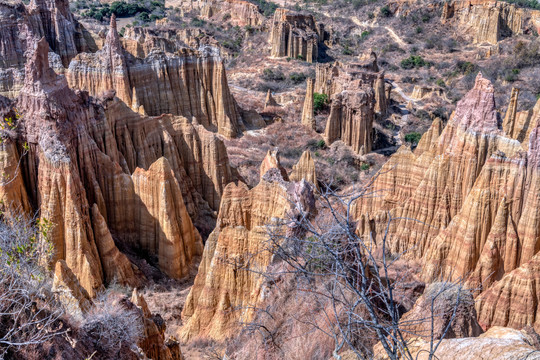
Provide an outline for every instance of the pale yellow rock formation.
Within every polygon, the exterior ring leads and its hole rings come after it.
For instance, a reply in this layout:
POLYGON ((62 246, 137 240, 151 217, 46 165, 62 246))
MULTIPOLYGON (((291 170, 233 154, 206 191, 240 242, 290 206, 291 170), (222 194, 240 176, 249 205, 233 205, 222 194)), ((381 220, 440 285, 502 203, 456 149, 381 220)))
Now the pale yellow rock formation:
MULTIPOLYGON (((359 221, 358 231, 363 234, 372 234, 377 239, 383 234, 390 218, 394 219, 390 225, 387 246, 395 253, 422 260, 424 280, 433 281, 440 277, 453 279, 464 278, 482 299, 477 308, 481 325, 486 328, 494 325, 518 327, 530 324, 537 326, 536 317, 538 308, 534 291, 536 279, 534 270, 540 243, 540 219, 537 215, 538 197, 530 194, 537 194, 540 188, 539 165, 540 130, 534 119, 515 122, 513 133, 530 133, 529 140, 521 142, 510 137, 500 128, 491 83, 478 74, 475 87, 459 102, 444 131, 439 120, 435 121, 430 131, 424 135, 414 153, 403 147, 382 168, 372 191, 381 192, 381 196, 359 200, 355 207, 359 221)), ((532 111, 529 116, 538 112, 532 111)))
POLYGON ((326 123, 325 138, 328 144, 341 140, 352 148, 357 154, 365 154, 371 151, 373 143, 372 133, 374 117, 375 94, 371 87, 363 87, 354 83, 350 86, 357 89, 352 91, 345 90, 332 96, 330 114, 326 123))
POLYGON ((314 84, 313 79, 309 78, 308 77, 307 82, 306 93, 303 108, 301 122, 304 126, 310 129, 315 130, 316 128, 316 124, 314 114, 314 84))
POLYGON ((6 96, 12 99, 16 98, 24 83, 24 66, 26 61, 25 52, 31 49, 33 42, 45 37, 51 48, 51 60, 60 68, 67 67, 71 59, 79 52, 97 51, 97 47, 89 33, 77 20, 70 11, 68 1, 62 0, 36 0, 25 6, 21 1, 1 1, 0 10, 0 95, 6 96))
POLYGON ((376 54, 371 52, 354 63, 343 65, 337 62, 332 64, 317 64, 316 71, 316 78, 314 88, 315 92, 326 94, 330 99, 330 114, 327 120, 325 131, 325 137, 328 145, 340 139, 346 144, 352 147, 354 151, 360 154, 364 154, 372 150, 372 142, 373 122, 377 114, 382 115, 386 114, 389 103, 389 92, 384 81, 384 73, 379 72, 376 54))
POLYGON ((321 30, 316 24, 312 15, 302 13, 298 13, 284 8, 278 8, 274 14, 270 38, 271 52, 271 57, 289 57, 295 59, 300 58, 311 63, 316 62, 318 55, 318 48, 321 30))
POLYGON ((163 157, 152 164, 147 171, 140 168, 136 169, 132 177, 136 194, 144 205, 144 207, 140 207, 137 222, 141 232, 140 245, 142 249, 158 257, 158 264, 161 270, 170 277, 179 279, 189 274, 189 266, 194 256, 202 255, 202 240, 198 232, 193 225, 183 201, 181 190, 167 159, 163 157))
POLYGON ((293 166, 292 172, 290 175, 290 180, 295 182, 299 182, 303 179, 309 182, 315 186, 315 188, 318 188, 317 178, 316 173, 315 164, 310 151, 306 150, 302 155, 297 164, 293 166))
POLYGON ((236 136, 243 128, 240 113, 228 87, 226 72, 218 50, 210 46, 203 46, 198 51, 182 48, 172 54, 166 51, 174 50, 174 46, 160 45, 159 37, 150 37, 153 45, 148 45, 154 50, 145 58, 136 58, 123 50, 116 28, 116 23, 113 17, 105 44, 102 49, 94 54, 79 54, 70 64, 66 75, 71 88, 85 90, 95 97, 111 90, 116 91, 116 96, 137 111, 142 107, 147 114, 157 116, 164 114, 181 115, 190 118, 194 117, 198 123, 208 129, 230 138, 236 136))
POLYGON ((514 127, 516 124, 516 119, 518 104, 518 98, 520 90, 517 88, 512 88, 510 99, 503 122, 503 129, 508 136, 513 137, 514 131, 514 127))
POLYGON ((263 160, 260 167, 260 178, 261 180, 270 169, 274 168, 279 170, 284 180, 288 180, 288 176, 286 171, 280 163, 279 152, 278 148, 273 150, 268 150, 267 154, 263 160))
MULTIPOLYGON (((237 175, 229 165, 223 142, 214 134, 180 116, 147 117, 134 112, 123 102, 108 92, 100 99, 90 98, 87 93, 69 89, 65 78, 54 73, 48 62, 48 45, 43 39, 36 46, 29 59, 26 69, 25 83, 14 106, 22 113, 21 140, 17 144, 17 152, 22 153, 24 141, 28 143, 28 153, 24 159, 25 166, 23 182, 31 206, 52 223, 49 238, 55 249, 54 261, 63 259, 92 297, 101 289, 103 282, 115 278, 131 277, 128 262, 115 248, 110 233, 124 245, 137 249, 159 238, 165 241, 177 239, 186 233, 173 233, 175 229, 195 233, 190 215, 209 233, 215 220, 214 210, 218 208, 223 190, 227 183, 236 179, 237 175), (145 170, 138 171, 155 180, 166 179, 166 184, 157 182, 148 187, 138 186, 138 195, 131 175, 138 167, 145 170), (173 201, 160 202, 161 198, 147 199, 145 192, 170 184, 165 194, 175 193, 173 201), (170 164, 169 175, 151 175, 150 166, 164 155, 170 164), (96 206, 104 222, 90 211, 92 203, 96 206), (141 216, 151 228, 141 228, 141 216), (157 237, 162 229, 171 236, 157 237), (179 220, 191 226, 179 228, 179 220)), ((188 261, 181 266, 189 267, 196 251, 185 244, 173 243, 178 262, 188 261)), ((198 254, 202 250, 198 239, 198 254)))
POLYGON ((197 277, 186 301, 182 315, 185 323, 181 333, 185 341, 199 335, 217 339, 225 339, 235 334, 239 329, 239 321, 246 322, 252 318, 258 302, 262 299, 264 278, 257 271, 264 272, 272 258, 271 252, 267 251, 268 243, 266 225, 275 224, 275 231, 293 231, 280 226, 287 217, 292 206, 290 200, 296 203, 295 209, 301 211, 300 216, 308 216, 314 212, 314 200, 311 186, 307 182, 295 183, 288 183, 283 180, 278 169, 269 170, 257 186, 250 190, 244 183, 228 184, 222 200, 217 226, 207 241, 197 277))
POLYGON ((442 96, 443 92, 443 90, 439 88, 433 87, 429 87, 417 85, 415 85, 413 89, 413 91, 410 96, 411 99, 417 100, 421 100, 427 97, 434 95, 438 96, 442 96))
POLYGON ((525 16, 524 10, 516 7, 515 5, 500 1, 484 0, 458 0, 444 4, 443 12, 441 19, 443 23, 449 22, 452 18, 456 18, 456 26, 465 33, 473 33, 473 42, 478 43, 488 42, 486 43, 495 44, 505 36, 516 34, 521 34, 523 31, 523 24, 525 16))
POLYGON ((250 2, 242 0, 211 0, 206 2, 202 9, 201 14, 203 18, 215 18, 221 15, 229 14, 230 16, 229 20, 233 25, 240 26, 261 26, 264 21, 264 17, 260 12, 258 6, 250 2))

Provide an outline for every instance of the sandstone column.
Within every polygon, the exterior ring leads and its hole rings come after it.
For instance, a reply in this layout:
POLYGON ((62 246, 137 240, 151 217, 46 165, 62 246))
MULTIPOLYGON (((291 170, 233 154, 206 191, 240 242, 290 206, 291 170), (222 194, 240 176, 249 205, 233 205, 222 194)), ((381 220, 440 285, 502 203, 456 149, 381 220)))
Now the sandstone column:
POLYGON ((301 121, 302 125, 314 130, 316 129, 316 125, 314 115, 314 84, 313 79, 309 78, 307 80, 307 86, 301 121))
POLYGON ((517 88, 512 88, 511 95, 509 103, 503 123, 503 129, 507 135, 513 137, 513 134, 516 117, 518 102, 518 98, 520 90, 517 88))

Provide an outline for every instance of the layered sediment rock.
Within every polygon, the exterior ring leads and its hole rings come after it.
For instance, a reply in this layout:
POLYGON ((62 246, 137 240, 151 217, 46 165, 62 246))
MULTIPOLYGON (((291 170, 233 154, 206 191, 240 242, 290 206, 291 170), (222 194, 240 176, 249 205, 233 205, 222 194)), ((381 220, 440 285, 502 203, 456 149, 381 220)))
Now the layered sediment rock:
MULTIPOLYGON (((523 331, 508 328, 498 327, 493 327, 483 334, 477 337, 445 339, 441 341, 437 348, 434 356, 442 360, 481 359, 489 358, 490 359, 510 359, 514 360, 525 359, 539 359, 538 351, 534 345, 535 341, 534 337, 523 331)), ((430 342, 418 339, 408 343, 407 346, 411 354, 414 359, 425 360, 430 359, 430 342)), ((378 360, 388 359, 383 349, 379 348, 374 358, 378 360)))
POLYGON ((301 122, 304 126, 315 131, 316 125, 314 114, 314 84, 313 79, 309 78, 308 77, 307 82, 306 93, 303 108, 301 122))
POLYGON ((303 179, 309 182, 315 186, 315 188, 318 188, 318 184, 317 179, 315 165, 314 161, 309 150, 305 150, 299 160, 297 164, 293 166, 292 172, 290 175, 290 180, 297 182, 303 179))
POLYGON ((539 219, 537 215, 538 197, 530 194, 537 194, 539 187, 538 165, 539 131, 536 120, 532 120, 516 131, 530 134, 529 142, 520 142, 506 135, 499 126, 501 122, 496 111, 492 84, 479 74, 474 87, 457 105, 456 110, 443 131, 440 121, 436 120, 431 128, 423 137, 414 153, 402 147, 382 169, 375 181, 373 190, 382 196, 359 200, 356 207, 360 233, 371 233, 379 240, 391 220, 387 245, 394 253, 404 253, 410 257, 422 259, 424 278, 428 281, 436 280, 440 276, 444 278, 466 278, 469 286, 484 299, 478 310, 482 326, 487 327, 495 325, 519 327, 534 322, 522 313, 535 314, 538 310, 534 301, 514 303, 504 299, 514 298, 524 288, 517 280, 514 287, 509 285, 509 275, 528 274, 540 246, 539 219), (509 318, 510 307, 516 316, 509 318), (530 125, 537 126, 531 132, 530 125))
POLYGON ((514 132, 514 128, 516 125, 516 120, 518 104, 519 90, 518 88, 512 88, 510 99, 503 122, 503 129, 508 136, 513 137, 514 132))
POLYGON ((198 273, 183 310, 183 317, 186 322, 182 330, 183 339, 189 339, 199 335, 223 340, 238 331, 239 321, 250 321, 254 314, 254 310, 263 295, 263 277, 259 274, 265 270, 272 260, 272 254, 268 249, 268 237, 266 226, 274 223, 276 231, 294 231, 294 229, 282 226, 283 220, 293 215, 291 211, 292 203, 296 204, 295 210, 302 212, 297 216, 308 216, 314 212, 314 200, 312 188, 307 182, 291 183, 284 181, 278 169, 272 168, 266 172, 257 186, 251 190, 243 183, 228 185, 223 197, 219 214, 218 225, 207 241, 198 273))
POLYGON ((63 260, 59 260, 55 266, 53 285, 51 290, 62 304, 70 315, 74 316, 80 320, 84 314, 93 306, 92 301, 88 293, 79 283, 76 277, 71 270, 63 260))
POLYGON ((376 115, 380 116, 386 113, 389 103, 388 93, 384 80, 384 73, 380 72, 377 63, 377 57, 373 52, 369 55, 354 63, 343 65, 337 62, 329 65, 317 64, 314 91, 330 96, 330 114, 327 120, 325 131, 325 137, 328 144, 340 140, 352 147, 355 152, 363 154, 371 151, 373 143, 373 122, 376 115))
POLYGON ((153 52, 158 51, 172 54, 185 48, 199 49, 202 45, 209 45, 219 48, 222 55, 226 52, 226 48, 222 47, 215 39, 207 34, 200 28, 179 28, 167 23, 160 24, 156 21, 156 27, 136 26, 125 28, 123 35, 120 39, 123 49, 131 55, 137 58, 143 59, 147 57, 153 52))
POLYGON ((242 0, 223 0, 225 1, 214 0, 210 1, 206 2, 202 9, 201 13, 202 17, 209 18, 215 17, 221 15, 223 20, 224 16, 230 15, 228 21, 237 26, 262 26, 265 17, 260 12, 258 6, 250 2, 242 0))
POLYGON ((516 7, 515 5, 500 1, 484 0, 459 0, 444 4, 441 20, 444 24, 455 17, 458 27, 465 33, 473 33, 473 42, 478 43, 488 42, 486 43, 495 44, 504 37, 522 33, 525 16, 524 10, 516 7))
POLYGON ((192 261, 193 257, 202 254, 202 240, 198 232, 194 227, 185 206, 179 184, 172 171, 167 159, 163 157, 152 164, 148 170, 137 168, 133 174, 133 178, 136 195, 140 198, 145 207, 139 207, 139 215, 137 221, 140 227, 141 236, 140 243, 143 250, 157 256, 160 269, 170 277, 180 279, 189 273, 189 265, 192 261))
POLYGON ((335 94, 332 98, 330 114, 327 121, 325 132, 325 137, 329 145, 340 139, 352 148, 356 153, 365 154, 371 151, 373 143, 373 137, 372 133, 374 117, 375 95, 371 88, 366 88, 361 90, 357 88, 355 92, 345 91, 335 94))
POLYGON ((79 54, 70 64, 67 75, 70 88, 87 90, 92 95, 96 96, 110 90, 115 90, 118 97, 134 110, 156 116, 163 114, 181 115, 189 118, 193 117, 207 129, 217 132, 227 137, 234 137, 244 128, 236 103, 229 90, 224 66, 216 48, 204 47, 196 51, 185 48, 173 55, 158 48, 142 59, 137 58, 123 50, 116 28, 114 16, 111 20, 111 26, 105 44, 102 49, 94 54, 79 54))
POLYGON ((270 40, 272 57, 287 57, 295 59, 299 58, 311 63, 316 62, 318 55, 319 43, 324 37, 324 28, 321 26, 317 26, 312 15, 294 12, 283 8, 278 8, 274 14, 272 25, 270 40))
POLYGON ((24 65, 26 61, 26 52, 33 46, 33 42, 44 36, 52 50, 51 56, 57 56, 59 65, 67 67, 70 60, 78 53, 98 50, 89 34, 74 17, 69 9, 69 2, 65 0, 34 0, 25 6, 22 2, 14 1, 4 1, 0 3, 0 94, 15 99, 24 82, 24 65))
POLYGON ((131 263, 125 255, 119 251, 110 233, 104 218, 99 211, 97 204, 94 204, 92 208, 92 223, 96 242, 104 274, 104 279, 106 284, 116 282, 122 285, 127 286, 135 287, 141 282, 137 278, 133 270, 131 263))
MULTIPOLYGON (((194 125, 186 118, 175 116, 147 117, 134 112, 121 101, 107 93, 99 100, 89 97, 87 93, 69 90, 65 77, 54 74, 48 63, 48 45, 43 38, 37 45, 26 68, 25 84, 15 105, 23 115, 21 122, 21 138, 17 140, 17 150, 21 151, 24 141, 28 143, 28 152, 23 159, 23 182, 32 208, 39 208, 41 216, 50 220, 54 225, 50 232, 50 239, 55 248, 55 260, 63 259, 92 297, 104 282, 114 278, 131 284, 130 265, 116 248, 115 240, 132 249, 143 249, 149 243, 172 242, 176 252, 169 254, 185 260, 186 267, 197 252, 186 243, 175 243, 175 237, 161 236, 182 229, 181 234, 196 233, 188 214, 205 227, 211 227, 214 217, 212 208, 217 209, 225 185, 237 177, 229 165, 223 143, 200 125, 194 125), (157 195, 153 200, 146 196, 161 187, 164 201, 157 195), (158 170, 155 176, 150 166, 162 156, 168 159, 158 161, 158 170), (132 172, 137 172, 137 187, 132 178, 132 172), (175 194, 170 203, 167 194, 175 194), (90 204, 96 204, 91 215, 90 204), (167 161, 171 167, 166 171, 167 161)), ((148 251, 149 261, 154 256, 158 256, 158 265, 166 271, 172 268, 170 264, 159 261, 159 248, 155 253, 148 251)))
POLYGON ((142 294, 135 288, 132 293, 130 301, 125 301, 127 307, 135 307, 138 311, 143 324, 142 335, 138 342, 138 345, 149 359, 163 360, 184 360, 179 344, 174 338, 165 339, 166 325, 162 317, 158 314, 152 314, 142 294))
POLYGON ((444 91, 440 88, 434 87, 430 87, 415 85, 413 89, 413 91, 410 96, 411 99, 417 100, 421 100, 427 97, 434 95, 438 96, 442 96, 443 92, 444 91))
POLYGON ((279 149, 275 148, 277 149, 272 150, 268 150, 267 154, 263 160, 260 167, 260 178, 261 180, 266 173, 273 168, 278 169, 280 173, 284 180, 288 181, 288 176, 286 170, 282 166, 280 162, 279 149))

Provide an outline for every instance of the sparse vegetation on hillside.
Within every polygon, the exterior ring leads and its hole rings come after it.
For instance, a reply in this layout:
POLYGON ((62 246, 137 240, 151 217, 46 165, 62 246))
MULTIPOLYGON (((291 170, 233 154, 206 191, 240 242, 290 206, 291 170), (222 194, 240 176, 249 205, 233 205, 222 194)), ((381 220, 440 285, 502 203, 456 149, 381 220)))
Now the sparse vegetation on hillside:
POLYGON ((273 15, 276 10, 279 6, 279 5, 271 1, 263 0, 249 0, 250 2, 255 4, 258 5, 260 10, 263 14, 264 15, 268 17, 273 15))
POLYGON ((99 21, 102 21, 114 14, 118 17, 128 17, 137 16, 137 19, 142 22, 154 21, 165 16, 164 2, 153 0, 131 2, 121 1, 115 1, 110 4, 106 3, 92 2, 86 2, 82 0, 73 2, 72 6, 74 10, 80 12, 81 16, 95 19, 99 21))

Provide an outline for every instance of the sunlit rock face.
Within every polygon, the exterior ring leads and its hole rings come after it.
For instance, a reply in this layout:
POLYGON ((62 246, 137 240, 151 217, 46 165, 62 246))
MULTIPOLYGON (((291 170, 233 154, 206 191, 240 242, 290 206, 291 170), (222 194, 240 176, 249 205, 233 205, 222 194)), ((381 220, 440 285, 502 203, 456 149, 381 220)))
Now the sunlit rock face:
POLYGON ((301 59, 311 63, 317 61, 319 44, 324 38, 324 27, 316 25, 313 15, 296 12, 282 8, 278 8, 274 14, 272 25, 270 38, 271 50, 271 56, 276 57, 288 57, 294 59, 301 59))
POLYGON ((202 240, 194 224, 202 224, 201 229, 210 232, 226 184, 237 179, 237 174, 229 165, 222 141, 213 133, 183 117, 170 115, 151 117, 133 111, 112 92, 106 92, 98 99, 90 97, 87 92, 70 90, 65 78, 51 70, 48 59, 49 46, 44 38, 35 44, 30 58, 26 65, 25 83, 15 104, 2 99, 2 109, 16 108, 21 115, 17 125, 20 133, 3 145, 4 151, 24 155, 18 169, 13 163, 14 158, 1 163, 14 181, 0 189, 0 194, 5 198, 21 199, 20 203, 29 211, 39 210, 40 216, 51 221, 50 239, 55 249, 55 260, 64 260, 91 297, 105 285, 113 281, 133 286, 138 283, 137 275, 128 259, 116 247, 117 242, 128 248, 143 250, 164 273, 174 278, 185 278, 196 256, 202 254, 202 240))
POLYGON ((235 136, 244 128, 236 103, 229 90, 224 66, 217 49, 209 46, 204 46, 198 51, 183 48, 174 54, 164 51, 158 46, 144 58, 137 58, 123 49, 116 27, 116 21, 113 15, 111 25, 103 48, 95 53, 85 53, 77 55, 70 64, 66 75, 71 88, 85 90, 95 97, 109 90, 116 90, 116 96, 135 111, 154 116, 165 114, 181 115, 196 121, 208 129, 230 138, 235 136))
POLYGON ((456 109, 445 128, 437 118, 431 128, 423 137, 415 151, 403 147, 384 165, 374 183, 374 191, 381 195, 358 200, 355 210, 359 221, 358 231, 366 236, 371 233, 380 241, 391 218, 387 246, 395 253, 422 260, 425 281, 434 281, 440 277, 456 279, 463 277, 479 297, 477 308, 480 324, 484 327, 497 325, 519 327, 532 323, 538 329, 536 295, 532 289, 536 280, 533 270, 540 245, 540 217, 537 213, 539 186, 538 120, 518 121, 520 115, 508 118, 505 127, 517 133, 530 133, 529 139, 520 142, 504 131, 501 119, 496 111, 492 84, 479 74, 474 87, 457 105, 456 109))
POLYGON ((252 190, 242 183, 228 185, 223 196, 216 228, 207 240, 198 273, 183 310, 183 317, 186 322, 182 330, 182 337, 187 340, 197 336, 208 336, 215 339, 224 339, 234 335, 239 328, 239 321, 246 322, 254 317, 256 305, 263 299, 263 287, 264 277, 260 274, 265 271, 272 259, 272 254, 268 249, 268 240, 267 225, 273 224, 282 231, 292 231, 286 225, 280 226, 280 222, 288 219, 293 209, 302 212, 299 216, 311 216, 315 210, 315 201, 312 186, 304 180, 297 182, 288 182, 284 180, 278 167, 261 168, 262 175, 260 183, 252 190))
POLYGON ((24 5, 21 1, 13 0, 5 0, 0 3, 0 95, 15 99, 24 83, 24 67, 28 54, 28 50, 31 50, 33 43, 42 37, 46 39, 52 51, 50 55, 50 61, 59 69, 67 67, 72 58, 81 52, 97 51, 97 47, 88 32, 74 17, 69 8, 69 2, 65 0, 32 0, 29 5, 24 5))
POLYGON ((448 2, 444 4, 441 20, 444 23, 455 21, 457 26, 460 30, 473 35, 473 41, 476 43, 486 43, 495 44, 504 37, 510 36, 514 34, 521 34, 523 31, 523 25, 526 15, 526 10, 521 9, 512 4, 500 1, 484 0, 467 1, 457 0, 459 1, 448 2))

